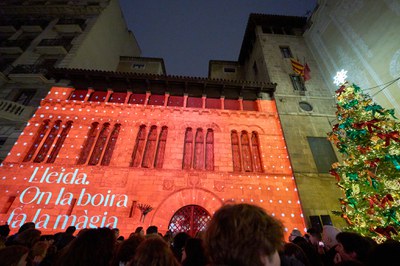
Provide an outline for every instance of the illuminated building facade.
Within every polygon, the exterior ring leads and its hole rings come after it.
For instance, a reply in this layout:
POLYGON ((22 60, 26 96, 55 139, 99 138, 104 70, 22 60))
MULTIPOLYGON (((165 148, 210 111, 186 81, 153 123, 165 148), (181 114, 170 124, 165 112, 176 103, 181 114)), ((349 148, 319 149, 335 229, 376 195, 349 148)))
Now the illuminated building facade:
POLYGON ((3 189, 0 202, 0 224, 8 222, 13 232, 26 221, 34 221, 38 229, 46 233, 62 231, 71 224, 79 228, 105 226, 118 227, 126 237, 138 226, 156 225, 163 234, 169 229, 174 232, 187 231, 193 235, 204 228, 211 215, 222 205, 230 202, 239 203, 243 202, 259 205, 284 222, 285 228, 305 228, 302 211, 273 95, 276 84, 264 82, 248 82, 142 74, 60 69, 53 74, 59 81, 67 77, 71 81, 68 86, 52 88, 21 135, 0 169, 0 185, 3 189))

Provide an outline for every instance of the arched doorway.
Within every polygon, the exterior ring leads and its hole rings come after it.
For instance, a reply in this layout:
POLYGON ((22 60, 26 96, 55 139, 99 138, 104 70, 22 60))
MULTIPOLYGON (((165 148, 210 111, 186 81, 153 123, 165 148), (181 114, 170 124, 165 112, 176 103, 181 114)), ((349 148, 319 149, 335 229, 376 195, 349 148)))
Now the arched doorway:
POLYGON ((186 205, 178 210, 171 219, 169 223, 168 229, 173 233, 185 232, 189 234, 190 236, 194 237, 197 232, 205 230, 208 223, 211 219, 211 217, 207 210, 200 206, 196 205, 186 205))

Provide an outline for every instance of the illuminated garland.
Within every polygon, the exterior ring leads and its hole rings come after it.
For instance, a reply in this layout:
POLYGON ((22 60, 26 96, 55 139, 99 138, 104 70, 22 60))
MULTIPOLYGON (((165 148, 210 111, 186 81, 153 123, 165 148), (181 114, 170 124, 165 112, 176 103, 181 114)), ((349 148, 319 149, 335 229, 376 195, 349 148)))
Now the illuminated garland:
POLYGON ((344 218, 348 225, 347 229, 373 238, 379 242, 389 239, 400 240, 400 212, 400 135, 400 124, 394 114, 394 110, 387 110, 373 102, 370 96, 361 92, 359 87, 345 83, 336 92, 338 124, 333 126, 332 132, 328 133, 328 137, 342 154, 343 162, 333 164, 330 173, 336 178, 338 186, 343 190, 344 196, 340 199, 341 211, 334 211, 334 213, 344 218))

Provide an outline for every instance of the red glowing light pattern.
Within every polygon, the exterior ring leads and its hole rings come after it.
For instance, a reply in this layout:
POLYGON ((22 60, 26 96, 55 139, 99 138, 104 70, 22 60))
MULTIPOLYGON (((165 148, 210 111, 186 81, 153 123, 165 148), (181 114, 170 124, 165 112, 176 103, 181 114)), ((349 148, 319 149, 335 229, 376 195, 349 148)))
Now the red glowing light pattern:
POLYGON ((169 106, 170 99, 163 98, 164 106, 158 105, 160 99, 155 96, 153 106, 146 103, 151 97, 147 93, 142 100, 141 94, 115 94, 110 90, 100 93, 89 90, 84 94, 71 88, 53 87, 21 135, 0 169, 0 185, 4 191, 0 197, 0 224, 8 222, 14 233, 25 222, 34 221, 38 229, 45 233, 52 233, 65 230, 67 226, 74 225, 78 228, 103 226, 118 227, 123 235, 128 235, 138 226, 156 225, 162 233, 169 229, 171 218, 183 207, 197 205, 211 215, 225 202, 248 203, 259 205, 284 222, 285 227, 289 231, 294 228, 304 229, 305 226, 297 191, 274 101, 270 100, 258 100, 251 103, 246 102, 247 110, 238 110, 232 107, 233 101, 221 99, 221 107, 226 106, 230 109, 206 109, 206 97, 194 100, 182 95, 186 107, 177 106, 181 98, 171 99, 177 102, 169 106), (143 220, 136 206, 137 202, 154 207, 143 220))

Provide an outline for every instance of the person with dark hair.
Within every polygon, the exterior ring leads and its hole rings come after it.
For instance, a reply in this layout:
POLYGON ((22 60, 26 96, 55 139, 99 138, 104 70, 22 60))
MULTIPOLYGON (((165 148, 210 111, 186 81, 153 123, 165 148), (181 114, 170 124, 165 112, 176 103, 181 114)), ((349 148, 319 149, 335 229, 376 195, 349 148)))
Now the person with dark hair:
POLYGON ((146 231, 146 235, 158 234, 158 227, 153 225, 154 226, 149 226, 146 231))
POLYGON ((288 240, 290 241, 288 242, 292 242, 296 237, 302 237, 302 236, 301 232, 297 229, 293 229, 290 234, 288 240))
POLYGON ((101 266, 106 266, 110 265, 112 259, 116 241, 115 238, 115 234, 110 228, 99 228, 95 229, 90 229, 82 230, 78 235, 61 253, 61 255, 56 263, 59 266, 67 266, 71 265, 78 266, 92 265, 101 266))
POLYGON ((142 242, 140 244, 137 249, 134 257, 128 265, 133 266, 179 266, 179 265, 167 243, 160 237, 155 235, 156 236, 151 236, 142 242))
POLYGON ((191 238, 186 241, 186 243, 182 253, 182 266, 204 266, 208 264, 208 259, 206 255, 205 256, 205 251, 203 246, 203 242, 201 239, 191 238))
POLYGON ((5 247, 5 243, 8 236, 10 232, 10 229, 8 224, 7 223, 5 224, 0 226, 0 249, 5 247))
POLYGON ((382 265, 389 266, 396 266, 399 264, 400 260, 400 242, 392 240, 387 240, 387 241, 374 247, 368 255, 368 257, 366 265, 369 266, 378 266, 382 265))
POLYGON ((15 245, 7 247, 0 249, 0 266, 15 266, 26 265, 27 263, 27 258, 29 251, 29 249, 24 246, 15 245))
POLYGON ((283 250, 283 255, 285 256, 286 260, 288 263, 288 265, 296 265, 311 266, 311 265, 308 259, 303 251, 298 245, 291 243, 285 243, 283 250))
POLYGON ((76 227, 74 226, 69 226, 64 233, 63 233, 59 236, 58 240, 55 244, 55 245, 59 251, 60 250, 67 246, 71 241, 75 239, 75 237, 73 234, 75 233, 76 229, 76 227))
POLYGON ((145 238, 143 235, 139 234, 134 234, 126 240, 122 242, 116 253, 115 257, 114 257, 112 265, 117 266, 126 265, 134 256, 136 252, 136 250, 139 245, 145 238))
POLYGON ((175 257, 178 261, 182 261, 182 251, 184 247, 186 242, 190 237, 190 235, 185 232, 181 232, 176 234, 172 241, 172 250, 175 257))
POLYGON ((280 259, 277 251, 282 247, 283 239, 283 224, 268 214, 261 208, 257 206, 248 204, 238 204, 236 205, 226 205, 217 210, 210 222, 205 235, 205 246, 211 260, 211 265, 250 265, 255 266, 276 265, 280 265, 280 259))
POLYGON ((18 235, 26 230, 30 229, 34 229, 35 228, 35 224, 32 222, 28 222, 24 224, 19 228, 19 229, 17 233, 8 237, 5 243, 6 246, 9 246, 15 244, 15 239, 18 235))
POLYGON ((30 228, 28 229, 23 231, 17 234, 17 235, 14 240, 14 242, 15 244, 25 246, 30 249, 31 248, 35 245, 34 244, 40 240, 41 233, 42 232, 34 228, 30 228))
POLYGON ((336 237, 338 244, 336 247, 336 254, 334 262, 337 263, 349 261, 354 261, 364 263, 366 262, 367 255, 372 248, 373 247, 373 243, 362 236, 356 233, 346 232, 340 232, 336 237))
POLYGON ((137 234, 139 234, 144 235, 144 231, 143 227, 137 227, 134 233, 137 234))
POLYGON ((316 266, 322 266, 323 264, 322 260, 318 253, 311 244, 311 243, 307 241, 304 237, 296 237, 293 241, 292 243, 295 244, 301 248, 311 265, 316 266))

